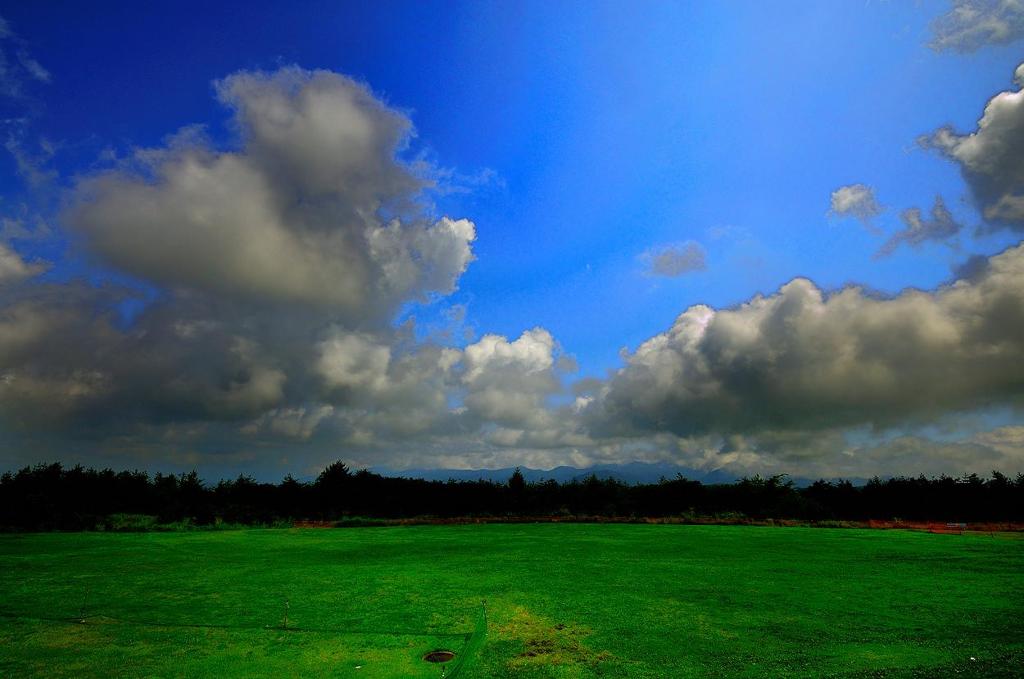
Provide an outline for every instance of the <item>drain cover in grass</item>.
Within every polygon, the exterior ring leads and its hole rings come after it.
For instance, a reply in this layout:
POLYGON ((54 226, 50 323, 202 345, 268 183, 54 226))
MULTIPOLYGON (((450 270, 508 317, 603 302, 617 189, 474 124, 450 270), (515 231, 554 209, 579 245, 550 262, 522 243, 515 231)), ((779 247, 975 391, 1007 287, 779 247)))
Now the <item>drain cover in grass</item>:
POLYGON ((455 654, 454 652, 446 650, 437 650, 426 654, 423 659, 428 662, 437 663, 445 663, 450 661, 454 658, 455 654))

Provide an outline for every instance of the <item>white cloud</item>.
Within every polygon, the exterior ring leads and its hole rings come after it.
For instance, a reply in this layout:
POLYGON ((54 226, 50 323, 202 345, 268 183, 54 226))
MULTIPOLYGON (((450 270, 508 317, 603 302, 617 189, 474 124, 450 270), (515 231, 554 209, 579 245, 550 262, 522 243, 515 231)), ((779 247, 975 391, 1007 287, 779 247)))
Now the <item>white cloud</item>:
POLYGON ((883 209, 876 200, 873 188, 867 185, 858 183, 839 187, 831 193, 830 208, 830 213, 842 217, 852 217, 858 219, 871 230, 875 230, 872 220, 882 213, 883 209))
POLYGON ((992 228, 1004 227, 1017 231, 1024 231, 1024 90, 1024 67, 1024 63, 1016 71, 1017 91, 1000 92, 989 101, 975 131, 968 134, 958 134, 948 126, 920 139, 924 146, 936 149, 958 164, 979 209, 992 228))
POLYGON ((335 73, 288 68, 272 73, 238 73, 216 84, 221 102, 232 108, 242 145, 238 151, 214 151, 190 128, 162 148, 137 152, 134 164, 94 176, 79 184, 76 203, 66 217, 73 228, 86 236, 91 248, 118 268, 158 283, 255 301, 299 303, 328 307, 352 324, 369 319, 385 322, 401 302, 434 293, 449 294, 472 259, 473 224, 469 220, 429 219, 415 201, 427 183, 396 157, 412 133, 409 119, 384 105, 363 86, 335 73), (383 209, 396 216, 382 219, 383 209))
POLYGON ((242 433, 252 436, 269 434, 274 436, 301 441, 308 441, 323 420, 333 414, 334 408, 329 405, 320 405, 316 406, 282 408, 270 410, 259 418, 245 425, 242 429, 242 433))
POLYGON ((941 196, 936 196, 931 212, 931 218, 927 219, 923 217, 919 208, 911 208, 906 210, 901 214, 901 218, 905 225, 904 229, 893 234, 881 247, 876 255, 880 257, 890 255, 903 243, 916 249, 928 241, 948 242, 960 232, 962 225, 955 220, 947 208, 941 196))
POLYGON ((464 361, 466 368, 464 381, 471 385, 480 383, 493 378, 496 372, 511 372, 527 375, 543 373, 551 369, 554 364, 553 352, 555 347, 554 339, 549 332, 542 328, 536 328, 524 332, 516 341, 509 342, 506 337, 490 334, 485 336, 477 342, 466 347, 464 351, 464 361))
POLYGON ((0 17, 0 95, 16 99, 24 98, 26 85, 34 81, 44 83, 50 83, 51 75, 28 51, 25 41, 14 32, 6 20, 0 17))
POLYGON ((1006 44, 1024 37, 1024 0, 953 0, 951 9, 933 22, 932 29, 934 36, 929 46, 938 51, 950 50, 962 53, 971 53, 987 45, 1006 44))
POLYGON ((949 411, 974 409, 995 403, 1019 403, 1024 372, 1024 244, 991 258, 988 267, 971 280, 961 280, 930 293, 911 289, 891 298, 880 298, 850 286, 827 296, 808 279, 795 279, 768 297, 758 296, 735 308, 716 310, 701 304, 681 314, 670 329, 649 339, 625 359, 627 364, 596 392, 597 399, 583 410, 593 433, 624 436, 658 431, 687 435, 715 432, 722 434, 778 430, 808 431, 866 424, 883 427, 938 418, 949 411))
POLYGON ((41 139, 32 147, 27 147, 24 140, 25 134, 24 125, 15 125, 4 143, 4 147, 11 155, 15 162, 19 174, 31 187, 39 187, 52 182, 57 178, 57 173, 49 164, 56 151, 56 147, 45 139, 41 139))
MULTIPOLYGON (((174 456, 223 452, 290 450, 383 463, 560 464, 640 459, 688 461, 702 468, 844 470, 864 473, 887 466, 914 471, 1019 460, 1012 427, 930 451, 923 438, 908 436, 879 444, 851 444, 845 435, 851 427, 897 428, 999 403, 1018 405, 1024 377, 1024 245, 990 259, 950 286, 882 298, 852 286, 829 295, 804 278, 734 308, 691 307, 667 330, 643 343, 608 380, 582 380, 570 395, 562 383, 575 366, 548 330, 537 327, 513 338, 489 334, 461 349, 417 340, 411 330, 390 325, 401 305, 453 292, 473 256, 474 224, 466 219, 436 218, 419 201, 428 181, 398 158, 411 133, 411 123, 358 84, 336 74, 286 69, 273 73, 240 73, 217 84, 218 97, 232 110, 239 144, 230 150, 216 149, 194 127, 78 184, 68 218, 94 252, 119 269, 162 284, 162 293, 127 328, 117 314, 134 293, 115 286, 30 282, 0 289, 0 436, 48 437, 174 456)), ((1007 108, 1000 106, 974 135, 946 137, 941 149, 978 176, 1001 175, 1016 160, 1005 155, 1007 108), (972 151, 967 138, 986 135, 995 150, 972 151)), ((652 274, 678 275, 705 267, 705 254, 696 242, 650 249, 645 257, 652 274)), ((893 242, 914 245, 954 234, 953 220, 938 199, 930 219, 910 210, 893 242)), ((881 210, 869 186, 851 184, 832 193, 832 212, 869 220, 881 210)), ((8 245, 0 245, 0 278, 24 282, 29 264, 8 245)), ((3 223, 7 239, 32 234, 20 221, 3 223)), ((455 307, 448 319, 457 326, 465 308, 455 307)))
POLYGON ((665 245, 650 249, 641 255, 641 259, 644 263, 646 271, 650 275, 669 277, 676 277, 693 272, 706 270, 706 254, 703 248, 697 242, 689 241, 682 243, 665 245))
POLYGON ((36 275, 46 270, 47 264, 40 262, 27 262, 14 250, 0 241, 0 285, 21 281, 36 275))
POLYGON ((391 359, 391 350, 389 346, 376 343, 373 338, 362 334, 350 333, 340 333, 319 344, 319 371, 328 387, 347 389, 364 389, 372 391, 380 391, 386 387, 388 382, 388 370, 391 359))
POLYGON ((22 66, 31 77, 36 80, 45 83, 49 83, 51 79, 51 74, 36 60, 25 50, 19 50, 18 55, 18 60, 22 66))
POLYGON ((556 344, 550 333, 542 328, 534 328, 525 332, 513 342, 499 335, 486 335, 477 342, 464 348, 462 363, 463 367, 462 382, 467 388, 465 403, 470 413, 484 420, 517 426, 540 425, 549 416, 544 404, 547 396, 560 390, 555 358, 556 344))

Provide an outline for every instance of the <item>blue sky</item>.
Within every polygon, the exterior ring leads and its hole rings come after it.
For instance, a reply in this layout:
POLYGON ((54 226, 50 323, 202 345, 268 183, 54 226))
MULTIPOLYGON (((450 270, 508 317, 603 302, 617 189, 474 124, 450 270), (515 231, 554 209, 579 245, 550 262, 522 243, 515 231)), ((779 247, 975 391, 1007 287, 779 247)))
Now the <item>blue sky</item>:
MULTIPOLYGON (((1008 238, 967 239, 960 252, 938 245, 872 262, 879 241, 850 220, 828 219, 828 196, 838 185, 870 183, 890 210, 879 223, 894 228, 899 209, 928 204, 940 192, 967 222, 978 217, 959 202, 965 191, 956 169, 913 145, 917 136, 945 124, 970 130, 988 96, 1005 88, 1021 54, 1013 45, 968 56, 935 53, 926 47, 929 23, 942 11, 942 3, 747 3, 680 6, 664 3, 637 14, 619 3, 417 4, 403 2, 268 8, 240 14, 226 7, 201 9, 180 4, 160 10, 115 2, 108 11, 63 5, 59 24, 45 3, 11 7, 4 15, 53 74, 53 82, 32 92, 42 104, 35 129, 68 148, 64 177, 90 168, 104 149, 155 145, 182 125, 201 123, 222 136, 226 115, 210 95, 210 82, 238 70, 291 64, 340 71, 366 83, 392 105, 409 112, 418 132, 411 151, 428 153, 472 190, 436 198, 438 211, 473 218, 480 228, 476 263, 468 270, 453 301, 467 304, 472 324, 481 331, 512 335, 539 324, 550 329, 590 373, 600 374, 617 363, 617 352, 666 327, 682 309, 694 303, 731 305, 805 275, 829 289, 852 281, 893 293, 906 286, 933 287, 971 253, 991 254, 1008 245, 1008 238), (648 247, 691 239, 708 249, 708 271, 674 279, 647 279, 637 258, 648 247)), ((5 196, 17 195, 22 184, 10 157, 3 168, 5 196)))
MULTIPOLYGON (((571 384, 586 375, 603 379, 623 367, 621 353, 666 330, 679 314, 696 303, 727 309, 803 276, 828 292, 852 283, 892 296, 909 287, 933 291, 972 255, 993 255, 1020 241, 1013 227, 978 237, 973 231, 984 221, 957 164, 916 142, 946 124, 962 134, 974 130, 989 97, 1012 88, 1013 72, 1022 60, 1021 41, 994 42, 972 51, 930 49, 936 19, 950 9, 947 2, 562 3, 250 3, 245 10, 187 2, 155 7, 131 3, 39 3, 5 6, 9 52, 30 54, 49 73, 46 79, 21 73, 23 93, 4 99, 7 133, 51 178, 33 185, 12 152, 0 161, 0 205, 10 217, 40 216, 53 225, 53 236, 13 243, 23 260, 49 262, 38 283, 111 280, 145 291, 144 300, 167 296, 167 283, 128 273, 61 222, 79 184, 140 148, 157 148, 184 125, 204 125, 211 149, 236 149, 240 141, 229 110, 217 100, 212 83, 236 73, 296 66, 348 75, 410 120, 416 131, 400 157, 426 160, 441 187, 420 197, 432 217, 468 218, 475 224, 474 260, 459 277, 456 290, 425 305, 412 298, 395 308, 394 327, 414 315, 420 342, 442 340, 458 350, 490 333, 513 340, 532 328, 544 328, 580 370, 557 376, 567 392, 545 396, 550 404, 571 402, 571 384), (938 194, 962 228, 955 237, 875 257, 885 238, 903 228, 900 212, 917 206, 926 216, 938 194), (831 192, 853 183, 870 186, 883 210, 873 221, 874 232, 854 218, 829 213, 831 192), (704 252, 704 268, 673 276, 652 274, 648 253, 691 242, 704 252), (463 305, 468 333, 450 332, 451 308, 463 305)), ((121 300, 118 308, 139 313, 147 303, 121 300)), ((1017 421, 1012 407, 998 418, 1003 425, 1017 421)), ((909 426, 887 430, 890 438, 914 429, 909 426)), ((457 406, 464 395, 447 396, 457 406)))

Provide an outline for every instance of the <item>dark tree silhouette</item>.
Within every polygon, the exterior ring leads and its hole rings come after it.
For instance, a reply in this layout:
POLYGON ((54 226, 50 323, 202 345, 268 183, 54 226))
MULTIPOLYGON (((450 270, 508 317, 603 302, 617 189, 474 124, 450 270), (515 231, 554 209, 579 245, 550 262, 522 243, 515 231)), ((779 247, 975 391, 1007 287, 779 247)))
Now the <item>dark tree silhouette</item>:
POLYGON ((1024 522, 1024 473, 1012 479, 996 470, 988 480, 973 474, 962 477, 873 479, 861 487, 846 481, 818 481, 802 489, 784 476, 744 478, 733 484, 704 485, 680 476, 653 484, 632 485, 591 475, 580 481, 528 483, 518 468, 504 484, 487 481, 445 482, 383 477, 364 469, 354 473, 341 461, 329 465, 312 483, 301 482, 289 475, 280 484, 262 483, 244 475, 210 486, 194 472, 178 475, 63 467, 60 463, 36 465, 0 476, 0 530, 142 529, 158 525, 205 525, 219 522, 265 525, 302 519, 357 522, 367 517, 578 517, 747 517, 752 519, 863 520, 871 519, 958 522, 1024 522))

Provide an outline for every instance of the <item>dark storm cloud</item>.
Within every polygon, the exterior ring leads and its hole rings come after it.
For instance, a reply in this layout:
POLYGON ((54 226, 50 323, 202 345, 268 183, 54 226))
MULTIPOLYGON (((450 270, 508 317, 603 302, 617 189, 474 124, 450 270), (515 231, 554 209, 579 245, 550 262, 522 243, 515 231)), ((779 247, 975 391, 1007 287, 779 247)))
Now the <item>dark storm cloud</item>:
POLYGON ((285 376, 275 361, 265 353, 260 342, 227 319, 215 320, 200 306, 178 301, 153 304, 128 331, 119 326, 116 305, 132 297, 130 292, 115 288, 96 288, 82 284, 43 285, 10 292, 0 314, 0 416, 13 426, 66 426, 71 429, 137 419, 164 421, 189 418, 235 419, 271 406, 282 399, 285 376))

